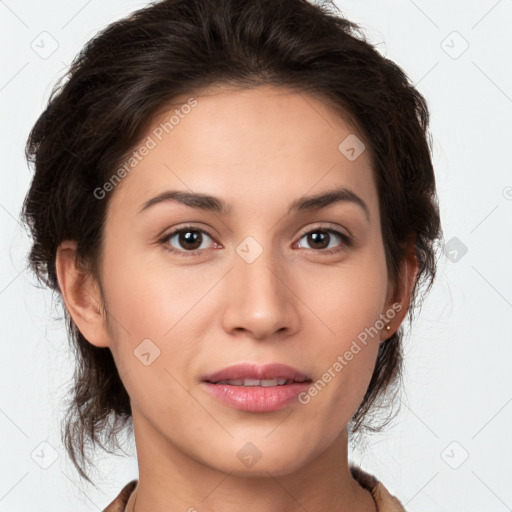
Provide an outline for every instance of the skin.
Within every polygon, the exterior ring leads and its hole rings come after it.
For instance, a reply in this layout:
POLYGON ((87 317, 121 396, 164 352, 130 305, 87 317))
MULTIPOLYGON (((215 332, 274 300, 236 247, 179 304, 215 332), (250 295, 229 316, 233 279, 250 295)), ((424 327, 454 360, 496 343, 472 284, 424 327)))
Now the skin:
MULTIPOLYGON (((75 241, 62 242, 57 255, 58 279, 68 311, 86 339, 97 347, 109 347, 131 400, 140 479, 126 510, 192 510, 224 512, 245 511, 376 511, 372 496, 355 481, 349 472, 346 425, 363 399, 375 365, 379 343, 390 337, 404 318, 418 263, 413 256, 404 261, 404 286, 394 286, 387 273, 380 223, 378 197, 368 149, 352 162, 337 149, 342 140, 358 132, 311 95, 284 88, 261 86, 243 91, 219 87, 193 95, 199 104, 116 186, 109 203, 101 264, 101 285, 108 314, 101 308, 100 284, 74 266, 75 241), (390 323, 391 331, 381 330, 306 406, 296 402, 278 411, 263 413, 242 412, 219 402, 201 388, 200 377, 236 363, 283 362, 319 380, 364 329, 369 327, 396 302, 403 306, 390 323), (230 215, 198 210, 169 200, 138 213, 146 201, 170 189, 206 193, 222 198, 233 207, 230 215), (287 214, 288 206, 299 197, 342 187, 349 189, 367 204, 369 218, 358 204, 345 200, 316 211, 287 214), (177 235, 162 243, 158 240, 186 223, 205 231, 197 254, 182 257, 165 249, 166 244, 183 253, 191 249, 177 235), (254 238, 264 251, 250 264, 235 251, 248 235, 254 238), (161 353, 148 367, 133 352, 148 337, 161 353), (331 228, 352 236, 351 246, 333 234, 321 247, 305 235, 331 228), (252 468, 241 463, 236 453, 250 441, 262 455, 252 468)), ((172 113, 171 109, 155 120, 148 134, 172 113)), ((189 96, 175 99, 177 104, 185 104, 189 96)))

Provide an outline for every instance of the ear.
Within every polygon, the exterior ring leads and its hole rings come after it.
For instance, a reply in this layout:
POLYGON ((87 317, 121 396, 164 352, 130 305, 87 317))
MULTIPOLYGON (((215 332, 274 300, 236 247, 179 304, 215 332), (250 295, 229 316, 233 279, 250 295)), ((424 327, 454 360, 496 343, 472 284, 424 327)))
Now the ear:
POLYGON ((406 315, 410 304, 411 295, 415 284, 419 267, 415 247, 415 239, 410 239, 406 247, 404 260, 402 261, 400 273, 397 283, 390 284, 390 292, 387 299, 384 314, 389 320, 388 324, 391 330, 382 329, 381 333, 381 343, 394 335, 400 326, 406 315))
POLYGON ((98 285, 92 276, 81 269, 77 263, 77 245, 75 241, 64 241, 58 246, 56 257, 56 271, 59 287, 68 312, 84 338, 92 344, 98 347, 108 347, 110 340, 107 329, 106 314, 101 305, 101 295, 98 285))

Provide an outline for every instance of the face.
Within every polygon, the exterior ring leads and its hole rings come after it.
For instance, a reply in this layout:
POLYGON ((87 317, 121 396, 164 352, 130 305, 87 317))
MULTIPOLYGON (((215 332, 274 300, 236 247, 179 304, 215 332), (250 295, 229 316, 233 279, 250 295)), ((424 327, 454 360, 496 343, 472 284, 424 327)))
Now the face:
POLYGON ((383 329, 390 319, 391 295, 381 233, 377 191, 368 150, 354 144, 358 133, 313 96, 289 90, 262 86, 247 90, 211 89, 195 95, 196 106, 181 108, 189 97, 178 98, 177 105, 157 118, 139 147, 140 160, 114 189, 108 208, 101 268, 102 287, 108 312, 109 345, 132 403, 133 416, 145 438, 186 454, 205 465, 226 471, 287 473, 323 452, 339 438, 363 398, 375 364, 379 343, 391 335, 383 329), (266 391, 239 385, 207 384, 202 379, 229 366, 246 363, 256 365, 280 363, 296 369, 309 379, 306 384, 286 384, 289 394, 273 385, 266 391), (200 208, 161 196, 170 191, 214 196, 225 208, 210 209, 214 201, 208 201, 200 208), (332 191, 340 192, 336 201, 308 202, 303 199, 332 191), (262 456, 253 469, 240 463, 240 454, 262 456), (161 123, 169 120, 175 107, 179 112, 167 134, 161 123))

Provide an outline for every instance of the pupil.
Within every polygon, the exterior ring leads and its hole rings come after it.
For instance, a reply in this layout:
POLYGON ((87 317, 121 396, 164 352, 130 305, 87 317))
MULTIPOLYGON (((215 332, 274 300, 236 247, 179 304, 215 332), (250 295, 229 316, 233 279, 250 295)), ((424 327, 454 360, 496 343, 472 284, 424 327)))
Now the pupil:
POLYGON ((185 231, 180 233, 180 244, 186 248, 193 249, 200 247, 201 243, 201 234, 196 231, 185 231), (191 244, 194 247, 190 247, 191 244))
POLYGON ((328 245, 327 240, 327 233, 318 231, 320 232, 314 232, 309 234, 308 237, 308 243, 313 246, 316 244, 317 246, 312 248, 324 248, 328 245), (318 247, 319 243, 321 247, 318 247))

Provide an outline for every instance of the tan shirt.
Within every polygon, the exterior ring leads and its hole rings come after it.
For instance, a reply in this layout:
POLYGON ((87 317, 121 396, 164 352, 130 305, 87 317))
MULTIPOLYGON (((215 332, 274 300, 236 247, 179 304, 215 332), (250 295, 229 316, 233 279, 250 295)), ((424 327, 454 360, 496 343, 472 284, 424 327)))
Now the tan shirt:
MULTIPOLYGON (((372 495, 375 501, 378 512, 406 512, 404 508, 401 504, 398 499, 391 495, 381 482, 380 482, 372 475, 365 472, 359 468, 351 465, 350 469, 353 476, 363 488, 367 489, 372 495)), ((137 484, 138 480, 133 480, 124 487, 116 498, 105 508, 103 512, 124 512, 127 503, 130 496, 137 484)))

